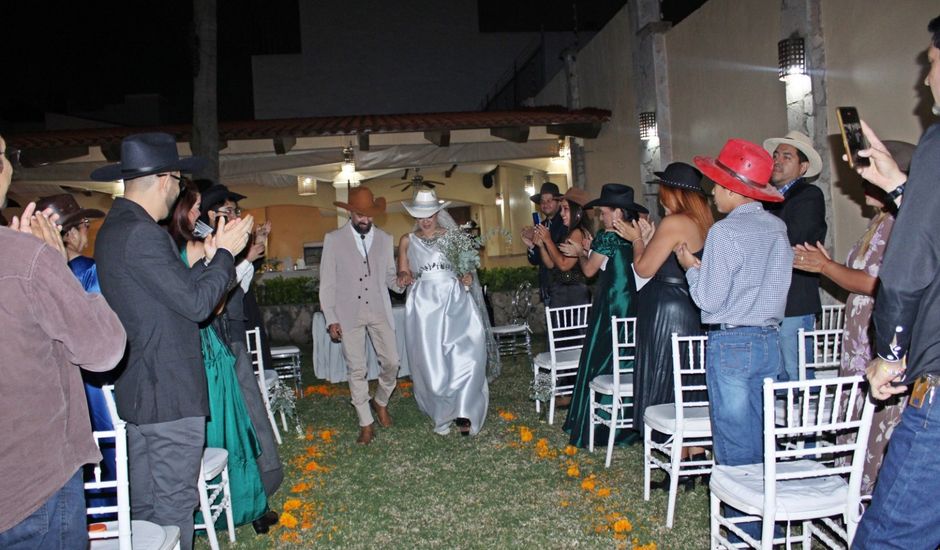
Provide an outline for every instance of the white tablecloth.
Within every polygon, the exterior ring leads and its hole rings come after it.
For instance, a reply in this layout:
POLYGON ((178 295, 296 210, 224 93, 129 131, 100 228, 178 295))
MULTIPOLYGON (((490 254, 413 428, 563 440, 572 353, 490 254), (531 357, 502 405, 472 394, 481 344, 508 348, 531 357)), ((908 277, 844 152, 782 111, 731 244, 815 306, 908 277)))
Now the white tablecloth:
MULTIPOLYGON (((327 380, 332 383, 347 381, 347 368, 343 357, 341 343, 332 342, 326 329, 325 317, 322 312, 315 312, 312 319, 312 331, 314 374, 318 378, 327 380)), ((409 363, 405 346, 405 311, 403 306, 392 308, 396 335, 396 343, 400 358, 400 368, 398 376, 402 377, 410 375, 409 363)), ((367 334, 366 341, 368 380, 377 379, 379 369, 376 354, 370 338, 367 334)))

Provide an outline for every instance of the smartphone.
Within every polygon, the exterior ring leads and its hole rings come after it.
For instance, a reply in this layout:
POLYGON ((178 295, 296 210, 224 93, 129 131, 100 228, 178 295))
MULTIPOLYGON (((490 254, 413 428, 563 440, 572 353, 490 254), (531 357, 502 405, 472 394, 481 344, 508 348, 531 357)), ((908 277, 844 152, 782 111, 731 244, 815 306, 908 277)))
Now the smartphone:
POLYGON ((532 213, 533 224, 536 225, 540 225, 541 221, 540 220, 539 215, 536 211, 532 213))
POLYGON ((837 114, 843 143, 848 161, 850 167, 869 166, 869 159, 858 156, 858 151, 870 147, 862 132, 860 119, 856 107, 837 107, 837 114))

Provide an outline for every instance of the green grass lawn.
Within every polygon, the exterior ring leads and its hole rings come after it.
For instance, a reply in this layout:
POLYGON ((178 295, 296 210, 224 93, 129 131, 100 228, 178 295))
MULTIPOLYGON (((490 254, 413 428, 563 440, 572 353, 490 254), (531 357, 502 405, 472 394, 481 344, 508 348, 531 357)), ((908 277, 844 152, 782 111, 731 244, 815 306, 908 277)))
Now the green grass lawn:
MULTIPOLYGON (((355 444, 358 428, 345 384, 329 385, 314 379, 309 355, 304 357, 304 376, 309 395, 297 401, 304 434, 286 433, 280 451, 285 467, 285 482, 270 504, 283 518, 268 535, 256 535, 250 525, 239 528, 235 546, 222 534, 222 548, 298 548, 319 545, 343 548, 625 548, 696 549, 708 547, 708 495, 703 486, 688 494, 680 489, 675 528, 665 529, 666 492, 654 490, 649 503, 642 500, 642 443, 615 450, 611 469, 604 469, 604 447, 594 453, 566 448, 567 436, 560 429, 567 411, 556 414, 554 426, 538 415, 528 397, 531 368, 528 358, 504 358, 502 375, 490 385, 491 399, 487 421, 479 436, 467 438, 454 431, 448 436, 434 435, 430 421, 417 410, 408 379, 402 379, 389 406, 396 424, 390 429, 379 428, 375 442, 365 447, 355 444)), ((204 536, 196 547, 207 548, 204 536)), ((654 481, 664 474, 654 473, 654 481)))

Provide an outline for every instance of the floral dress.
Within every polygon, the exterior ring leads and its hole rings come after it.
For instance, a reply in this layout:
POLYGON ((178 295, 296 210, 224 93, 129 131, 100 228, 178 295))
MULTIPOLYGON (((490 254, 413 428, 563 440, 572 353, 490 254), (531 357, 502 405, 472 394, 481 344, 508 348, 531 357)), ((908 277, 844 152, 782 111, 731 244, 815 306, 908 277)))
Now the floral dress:
MULTIPOLYGON (((840 370, 840 376, 864 375, 867 364, 874 357, 871 336, 874 330, 871 320, 874 304, 874 297, 852 292, 846 302, 843 354, 840 370)), ((891 433, 899 422, 905 401, 898 396, 877 407, 873 419, 864 467, 861 491, 863 495, 872 494, 891 433)), ((878 275, 889 236, 894 223, 894 217, 887 213, 881 213, 872 220, 865 234, 850 250, 846 264, 849 268, 861 270, 874 277, 878 275)))

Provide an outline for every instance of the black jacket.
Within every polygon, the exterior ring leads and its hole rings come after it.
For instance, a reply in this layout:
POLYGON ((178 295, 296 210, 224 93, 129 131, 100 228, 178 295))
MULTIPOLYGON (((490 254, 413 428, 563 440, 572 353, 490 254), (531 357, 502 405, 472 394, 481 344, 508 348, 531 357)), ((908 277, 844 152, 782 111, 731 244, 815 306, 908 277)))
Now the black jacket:
POLYGON ((940 374, 940 124, 934 124, 923 135, 914 153, 902 203, 890 237, 879 273, 880 284, 873 315, 876 332, 876 350, 879 356, 895 361, 906 356, 908 368, 904 379, 910 381, 925 373, 940 374), (896 348, 892 345, 896 334, 896 348))
MULTIPOLYGON (((785 200, 781 203, 764 204, 766 209, 786 223, 788 236, 791 246, 807 243, 825 242, 827 227, 825 219, 826 207, 823 192, 816 186, 808 183, 802 177, 785 193, 785 200)), ((820 313, 821 309, 819 290, 820 279, 818 274, 793 270, 785 312, 786 318, 820 313)))
POLYGON ((121 321, 127 334, 126 366, 114 385, 118 414, 125 420, 137 424, 149 424, 209 415, 206 375, 201 350, 199 323, 208 318, 234 280, 234 265, 232 255, 221 249, 207 267, 200 261, 191 269, 184 264, 170 234, 155 222, 141 206, 129 200, 117 198, 97 235, 95 256, 102 293, 121 321))
MULTIPOLYGON (((544 304, 549 304, 550 298, 550 287, 551 283, 548 269, 543 265, 538 247, 528 250, 528 260, 530 264, 538 266, 539 278, 540 296, 544 304)), ((548 225, 549 232, 552 240, 555 244, 562 242, 568 234, 568 228, 564 224, 559 213, 549 220, 548 225)))

